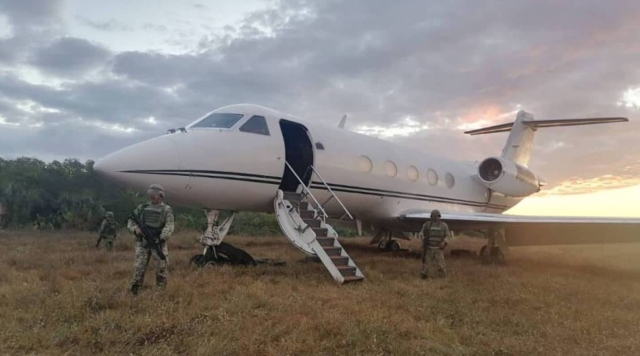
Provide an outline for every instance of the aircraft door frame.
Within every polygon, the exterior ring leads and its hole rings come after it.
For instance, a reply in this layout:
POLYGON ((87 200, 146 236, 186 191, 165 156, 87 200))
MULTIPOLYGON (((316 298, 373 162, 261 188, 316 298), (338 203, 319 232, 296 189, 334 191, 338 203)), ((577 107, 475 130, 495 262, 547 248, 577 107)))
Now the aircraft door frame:
MULTIPOLYGON (((293 168, 305 184, 309 186, 312 174, 308 167, 315 164, 315 149, 312 136, 308 128, 304 125, 297 122, 285 119, 279 119, 279 124, 285 147, 285 159, 293 168), (306 147, 299 146, 300 150, 296 150, 295 145, 301 144, 306 147), (301 135, 303 130, 306 136, 301 135), (295 140, 300 138, 304 140, 295 140)), ((299 190, 300 186, 298 181, 285 164, 283 164, 283 171, 281 183, 279 189, 290 192, 299 190)))

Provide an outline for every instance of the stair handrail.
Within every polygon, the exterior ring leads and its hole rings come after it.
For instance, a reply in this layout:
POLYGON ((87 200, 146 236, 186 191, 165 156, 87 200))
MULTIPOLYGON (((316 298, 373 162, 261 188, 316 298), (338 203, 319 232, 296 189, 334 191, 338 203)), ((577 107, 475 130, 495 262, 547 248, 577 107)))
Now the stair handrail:
POLYGON ((321 211, 322 215, 326 218, 328 218, 328 215, 320 204, 315 197, 303 182, 289 163, 285 160, 285 165, 289 168, 301 185, 305 191, 307 195, 311 197, 315 203, 317 207, 317 209, 321 211))
POLYGON ((336 200, 340 205, 345 212, 349 217, 349 218, 353 220, 353 216, 350 213, 346 207, 332 190, 326 182, 318 172, 312 164, 309 168, 313 171, 330 193, 336 200))

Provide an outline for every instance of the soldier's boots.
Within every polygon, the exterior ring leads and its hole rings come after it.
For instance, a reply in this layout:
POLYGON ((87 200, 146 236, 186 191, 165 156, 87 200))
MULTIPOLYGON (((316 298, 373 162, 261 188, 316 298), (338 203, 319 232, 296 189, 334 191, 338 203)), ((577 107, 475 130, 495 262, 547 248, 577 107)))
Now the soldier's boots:
POLYGON ((140 286, 141 285, 136 284, 132 284, 130 288, 130 293, 135 296, 139 294, 140 286))
MULTIPOLYGON (((446 271, 443 271, 439 270, 437 275, 438 275, 439 278, 446 278, 447 276, 447 275, 446 271)), ((420 275, 422 280, 427 279, 431 278, 430 277, 429 275, 423 272, 421 272, 420 275)))
POLYGON ((159 289, 163 289, 165 288, 167 283, 167 279, 164 277, 156 276, 156 285, 158 288, 159 289))

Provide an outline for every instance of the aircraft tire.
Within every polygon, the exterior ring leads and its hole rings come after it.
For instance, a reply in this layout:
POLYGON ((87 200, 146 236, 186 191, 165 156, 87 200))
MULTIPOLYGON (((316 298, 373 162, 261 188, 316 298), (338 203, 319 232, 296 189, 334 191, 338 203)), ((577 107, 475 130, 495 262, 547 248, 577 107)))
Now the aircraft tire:
POLYGON ((197 267, 202 267, 206 264, 207 256, 205 256, 201 254, 197 254, 197 255, 192 256, 189 261, 190 265, 193 265, 197 267))
POLYGON ((505 261, 505 257, 502 251, 497 246, 493 248, 490 254, 490 256, 485 256, 487 245, 486 245, 481 248, 479 255, 480 260, 485 263, 504 263, 505 261))
POLYGON ((388 241, 383 240, 379 242, 378 247, 378 248, 382 250, 394 252, 399 250, 400 249, 400 245, 396 240, 392 240, 388 241))
POLYGON ((247 266, 253 266, 258 264, 253 257, 245 251, 227 243, 223 242, 221 244, 215 247, 215 255, 212 247, 208 250, 206 255, 199 254, 194 256, 190 259, 190 263, 202 268, 209 265, 220 264, 242 265, 247 266))
MULTIPOLYGON (((245 251, 241 249, 237 248, 230 244, 223 242, 220 245, 216 246, 216 254, 218 258, 216 262, 224 264, 226 263, 230 264, 239 265, 256 265, 255 260, 245 251)), ((210 252, 211 257, 215 260, 212 249, 210 252)))

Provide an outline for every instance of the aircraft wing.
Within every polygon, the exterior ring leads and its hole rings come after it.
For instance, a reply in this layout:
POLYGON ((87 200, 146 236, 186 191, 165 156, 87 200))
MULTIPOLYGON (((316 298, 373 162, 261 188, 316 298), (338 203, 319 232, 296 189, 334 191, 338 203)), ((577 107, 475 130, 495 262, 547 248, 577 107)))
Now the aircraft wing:
MULTIPOLYGON (((523 216, 483 213, 469 213, 447 212, 441 211, 442 220, 446 222, 453 231, 495 228, 504 228, 508 245, 513 246, 553 245, 570 244, 593 244, 631 242, 640 242, 640 219, 628 218, 557 217, 523 216)), ((411 211, 399 214, 397 218, 401 221, 415 225, 422 224, 429 220, 430 211, 411 211)))

